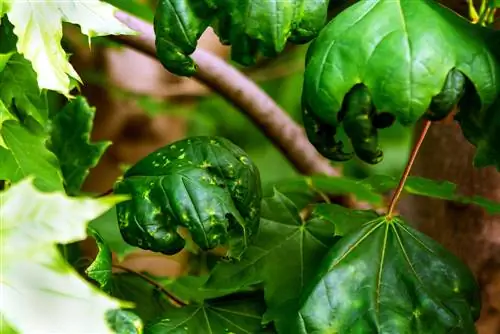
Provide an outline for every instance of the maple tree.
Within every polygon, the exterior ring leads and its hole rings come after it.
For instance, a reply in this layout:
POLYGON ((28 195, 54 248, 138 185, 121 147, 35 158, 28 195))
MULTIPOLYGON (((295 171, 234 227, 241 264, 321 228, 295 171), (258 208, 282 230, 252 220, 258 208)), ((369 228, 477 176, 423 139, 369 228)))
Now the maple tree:
POLYGON ((479 206, 491 214, 500 213, 500 203, 476 196, 463 196, 453 183, 408 176, 430 124, 453 115, 466 137, 476 148, 475 167, 500 166, 498 109, 500 105, 500 34, 492 28, 498 1, 484 1, 478 10, 471 3, 469 20, 433 0, 404 1, 362 0, 338 10, 328 22, 330 0, 278 1, 160 0, 154 14, 141 11, 141 5, 116 1, 31 1, 9 0, 0 2, 0 248, 1 264, 0 331, 8 333, 52 332, 111 333, 331 333, 335 332, 392 333, 473 333, 480 310, 480 289, 468 266, 435 241, 415 229, 394 211, 402 192, 479 206), (220 92, 252 118, 304 175, 263 185, 259 169, 249 154, 227 139, 217 136, 191 136, 156 150, 127 169, 109 194, 92 197, 81 190, 83 182, 112 142, 92 142, 90 136, 96 111, 78 91, 82 82, 62 44, 63 22, 77 25, 90 42, 96 36, 108 36, 156 56, 166 69, 181 76, 198 76, 209 84, 214 81, 195 52, 199 37, 211 26, 224 44, 231 45, 231 59, 243 66, 251 66, 261 57, 278 57, 288 43, 309 44, 305 62, 302 96, 302 121, 305 133, 276 106, 269 102, 263 115, 243 91, 230 94, 231 86, 217 86, 220 92), (327 159, 341 162, 356 158, 373 165, 385 159, 378 141, 378 131, 398 123, 408 126, 422 120, 425 125, 400 180, 388 175, 377 175, 361 180, 340 176, 327 159), (170 255, 185 250, 204 259, 200 276, 158 277, 123 268, 121 273, 113 272, 112 252, 122 257, 137 247, 170 255), (95 239, 100 252, 82 274, 65 258, 64 247, 87 237, 95 239), (48 95, 56 93, 68 101, 60 111, 50 109, 48 95), (144 31, 134 28, 134 17, 112 6, 153 21, 144 31), (332 196, 347 197, 346 205, 331 203, 332 196), (277 121, 273 130, 266 129, 266 117, 277 121), (355 209, 355 202, 363 202, 369 209, 355 209), (154 37, 154 45, 147 44, 147 33, 154 37), (385 195, 393 189, 393 196, 387 204, 385 195), (285 134, 291 128, 297 136, 285 134))

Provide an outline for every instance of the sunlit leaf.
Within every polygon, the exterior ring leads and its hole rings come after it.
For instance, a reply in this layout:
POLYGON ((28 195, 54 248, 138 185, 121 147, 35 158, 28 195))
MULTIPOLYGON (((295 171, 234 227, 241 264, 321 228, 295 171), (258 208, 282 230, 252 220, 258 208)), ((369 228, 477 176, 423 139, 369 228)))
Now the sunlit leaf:
POLYGON ((68 61, 68 57, 61 45, 61 41, 63 33, 62 26, 63 21, 79 25, 83 34, 90 37, 117 34, 129 34, 133 32, 114 17, 114 7, 98 0, 83 0, 56 1, 44 0, 40 1, 32 0, 9 0, 2 2, 2 10, 0 14, 6 13, 9 20, 14 26, 14 32, 18 38, 17 45, 18 52, 31 62, 36 73, 40 88, 54 90, 69 96, 70 84, 70 77, 80 81, 79 76, 68 61))
POLYGON ((45 143, 45 138, 34 134, 17 121, 9 120, 3 123, 0 129, 0 135, 8 148, 7 150, 0 146, 0 162, 3 166, 0 170, 0 178, 13 182, 17 182, 26 177, 31 176, 35 177, 35 184, 43 190, 58 190, 63 188, 62 176, 60 170, 58 161, 55 155, 46 148, 45 143))
POLYGON ((2 256, 2 277, 0 283, 0 312, 15 330, 24 333, 112 333, 106 321, 106 311, 131 306, 127 303, 111 298, 83 279, 62 257, 57 248, 57 244, 65 244, 85 239, 87 222, 108 209, 123 198, 113 197, 104 199, 70 198, 61 192, 53 193, 42 193, 34 187, 32 181, 27 179, 0 193, 0 218, 2 216, 0 252, 2 256))

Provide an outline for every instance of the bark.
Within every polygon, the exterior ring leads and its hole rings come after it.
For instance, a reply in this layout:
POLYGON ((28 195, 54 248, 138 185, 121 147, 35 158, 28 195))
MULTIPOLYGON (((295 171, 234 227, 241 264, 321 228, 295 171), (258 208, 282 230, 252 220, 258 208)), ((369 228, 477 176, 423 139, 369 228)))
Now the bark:
MULTIPOLYGON (((478 207, 470 205, 463 205, 450 202, 422 197, 408 197, 402 203, 400 207, 402 213, 423 232, 442 244, 449 250, 463 260, 470 268, 477 278, 483 293, 483 308, 481 318, 477 323, 480 334, 496 334, 500 332, 500 216, 493 216, 486 214, 484 210, 478 207)), ((475 153, 475 148, 463 136, 458 124, 454 122, 450 124, 437 123, 432 125, 423 144, 420 152, 416 160, 412 174, 436 180, 446 180, 456 183, 461 193, 465 195, 478 195, 500 202, 500 174, 493 168, 475 169, 472 165, 472 160, 475 153)))

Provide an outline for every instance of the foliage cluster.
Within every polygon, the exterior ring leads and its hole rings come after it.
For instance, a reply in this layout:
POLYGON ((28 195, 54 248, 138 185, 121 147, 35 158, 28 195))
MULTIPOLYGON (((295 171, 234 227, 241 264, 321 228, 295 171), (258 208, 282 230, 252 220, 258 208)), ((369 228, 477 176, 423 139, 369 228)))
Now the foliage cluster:
MULTIPOLYGON (((230 140, 216 135, 192 136, 159 149, 127 169, 114 186, 112 195, 93 197, 81 191, 84 180, 111 143, 90 141, 95 111, 78 91, 81 81, 62 46, 63 22, 79 25, 87 37, 135 33, 114 17, 115 7, 97 0, 57 2, 8 0, 0 5, 0 180, 1 332, 10 333, 345 333, 473 333, 480 310, 480 290, 471 272, 459 259, 386 207, 385 196, 399 184, 393 175, 373 175, 363 178, 292 175, 288 178, 263 182, 260 171, 252 156, 230 140), (114 266, 111 253, 122 257, 138 248, 171 255, 183 250, 191 252, 190 274, 178 278, 156 277, 114 266), (83 272, 78 271, 67 252, 72 244, 91 236, 99 247, 99 254, 83 272), (359 210, 332 203, 336 197, 348 195, 371 206, 370 210, 359 210), (50 102, 55 95, 69 99, 61 109, 50 102)), ((326 157, 337 162, 357 158, 372 165, 383 159, 378 130, 455 117, 467 139, 477 147, 475 166, 500 166, 499 138, 500 74, 499 33, 491 28, 497 1, 484 1, 479 9, 470 8, 471 22, 434 1, 360 0, 340 11, 327 24, 329 0, 285 1, 160 0, 153 18, 159 59, 168 70, 180 75, 193 75, 198 68, 190 57, 203 31, 211 25, 224 43, 232 46, 232 60, 246 66, 263 57, 277 57, 288 43, 308 44, 300 100, 295 107, 295 119, 302 121, 312 144, 326 157), (353 153, 346 152, 346 143, 351 145, 353 153)), ((402 192, 480 206, 490 213, 500 214, 500 204, 483 198, 462 196, 453 184, 409 176, 402 192)), ((153 11, 136 3, 108 2, 151 20, 153 11)))

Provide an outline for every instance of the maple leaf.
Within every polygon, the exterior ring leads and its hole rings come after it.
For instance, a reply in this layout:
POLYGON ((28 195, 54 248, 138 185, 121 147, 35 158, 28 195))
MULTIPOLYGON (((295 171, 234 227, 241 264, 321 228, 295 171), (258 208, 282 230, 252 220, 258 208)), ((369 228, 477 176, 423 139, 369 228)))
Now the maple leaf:
POLYGON ((69 195, 76 194, 80 189, 85 179, 89 173, 89 169, 95 167, 103 154, 112 142, 106 141, 92 143, 90 139, 90 134, 92 129, 95 113, 95 109, 89 105, 84 97, 79 96, 70 102, 60 111, 53 117, 50 138, 47 146, 58 157, 65 183, 65 188, 69 195))
POLYGON ((9 326, 19 332, 30 333, 112 333, 106 319, 109 312, 122 307, 131 307, 131 304, 108 296, 86 281, 64 260, 57 248, 57 244, 63 244, 83 240, 86 236, 87 222, 104 212, 123 198, 115 196, 105 199, 69 198, 63 192, 49 193, 42 193, 34 187, 32 179, 26 179, 0 194, 0 234, 2 241, 0 245, 0 252, 2 259, 2 266, 0 284, 0 313, 9 326))
POLYGON ((61 41, 63 34, 62 21, 79 25, 83 34, 89 37, 122 34, 134 34, 134 32, 117 20, 114 16, 115 7, 98 0, 88 0, 84 1, 78 0, 63 1, 39 0, 5 0, 0 3, 0 16, 6 14, 9 20, 14 26, 14 33, 18 38, 16 50, 32 63, 33 68, 37 74, 38 83, 40 88, 53 90, 68 96, 71 84, 71 78, 80 81, 80 77, 69 62, 68 57, 61 45, 61 41))

